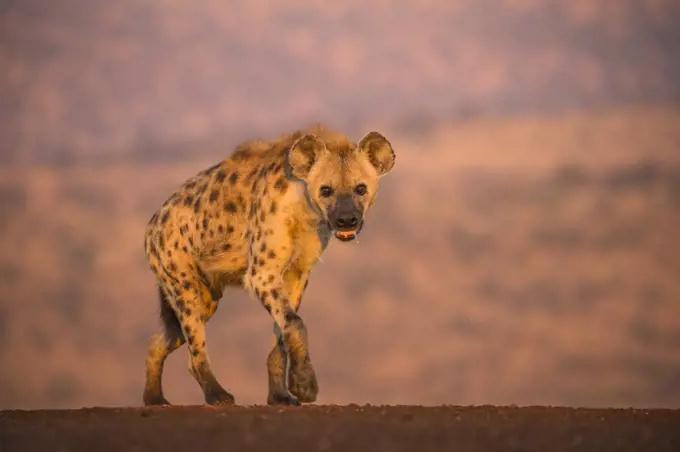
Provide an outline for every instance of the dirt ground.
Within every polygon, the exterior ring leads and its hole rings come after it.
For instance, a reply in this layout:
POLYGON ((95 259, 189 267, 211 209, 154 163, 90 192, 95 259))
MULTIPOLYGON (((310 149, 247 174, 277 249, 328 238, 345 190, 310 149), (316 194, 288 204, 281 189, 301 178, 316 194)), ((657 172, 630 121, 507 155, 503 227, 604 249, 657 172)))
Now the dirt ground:
POLYGON ((444 450, 493 452, 503 450, 526 451, 680 451, 680 410, 586 409, 544 407, 448 406, 433 407, 411 406, 330 405, 281 408, 259 406, 218 408, 195 406, 178 406, 166 408, 90 408, 71 410, 0 411, 0 446, 4 452, 37 450, 64 451, 95 450, 99 452, 122 451, 212 450, 219 447, 225 450, 330 451, 413 451, 444 450))

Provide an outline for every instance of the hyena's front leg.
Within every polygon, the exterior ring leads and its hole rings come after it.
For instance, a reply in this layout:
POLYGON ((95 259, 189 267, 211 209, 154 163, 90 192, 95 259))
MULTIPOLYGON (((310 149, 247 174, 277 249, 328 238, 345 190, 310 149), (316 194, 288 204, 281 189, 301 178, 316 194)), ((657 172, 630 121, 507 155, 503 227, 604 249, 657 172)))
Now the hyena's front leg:
MULTIPOLYGON (((288 390, 302 402, 310 403, 315 401, 318 393, 318 384, 313 366, 312 367, 308 346, 307 351, 304 355, 290 355, 290 366, 288 370, 288 390)), ((296 313, 299 309, 303 295, 307 285, 309 275, 309 271, 303 271, 294 267, 288 269, 284 277, 284 283, 287 290, 291 295, 291 304, 296 313)), ((283 378, 285 383, 285 372, 283 378)))
MULTIPOLYGON (((269 385, 268 404, 277 404, 286 403, 285 399, 288 395, 288 389, 301 402, 314 402, 318 391, 318 386, 314 370, 309 359, 309 352, 304 356, 302 362, 292 357, 290 371, 288 375, 289 381, 287 386, 286 381, 288 366, 288 356, 286 352, 281 331, 275 322, 274 329, 273 347, 268 356, 267 365, 269 385)), ((284 278, 284 286, 290 295, 290 306, 296 313, 299 309, 303 294, 307 284, 309 273, 301 271, 296 268, 291 268, 286 271, 284 278)))
POLYGON ((275 339, 274 346, 267 359, 269 378, 269 387, 268 404, 299 404, 299 401, 314 402, 319 387, 310 360, 306 326, 296 311, 299 304, 299 293, 286 283, 287 252, 291 247, 280 244, 274 250, 264 243, 254 244, 253 249, 263 250, 260 255, 254 253, 245 280, 246 285, 260 301, 274 319, 275 339), (291 357, 291 372, 296 371, 294 394, 301 398, 299 399, 289 394, 285 381, 286 357, 291 357))

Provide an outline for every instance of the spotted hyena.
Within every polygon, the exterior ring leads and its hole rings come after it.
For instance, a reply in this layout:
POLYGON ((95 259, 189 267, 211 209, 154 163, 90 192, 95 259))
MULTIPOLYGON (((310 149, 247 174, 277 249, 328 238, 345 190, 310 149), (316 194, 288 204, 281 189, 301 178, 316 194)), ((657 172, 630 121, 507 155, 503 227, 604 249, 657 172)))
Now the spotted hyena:
POLYGON ((249 141, 238 146, 229 158, 187 180, 151 218, 145 233, 145 251, 158 285, 162 331, 151 337, 146 364, 146 382, 143 397, 144 405, 167 405, 161 382, 164 362, 170 353, 187 341, 189 352, 189 370, 202 389, 207 404, 234 404, 234 397, 222 387, 211 370, 206 345, 205 325, 214 313, 226 286, 242 287, 258 299, 274 320, 274 341, 267 359, 269 381, 268 404, 296 404, 316 401, 318 387, 309 352, 306 326, 297 312, 312 269, 332 236, 343 242, 351 241, 360 233, 367 212, 375 200, 379 178, 393 168, 395 156, 390 142, 378 132, 370 132, 355 145, 345 135, 318 126, 284 135, 273 141, 249 141))

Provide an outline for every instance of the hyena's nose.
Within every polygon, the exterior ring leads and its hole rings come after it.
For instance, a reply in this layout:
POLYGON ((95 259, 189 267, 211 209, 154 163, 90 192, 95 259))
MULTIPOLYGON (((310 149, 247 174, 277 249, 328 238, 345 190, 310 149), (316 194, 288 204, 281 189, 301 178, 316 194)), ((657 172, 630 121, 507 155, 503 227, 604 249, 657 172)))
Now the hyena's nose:
POLYGON ((339 229, 353 229, 357 227, 358 223, 358 219, 356 215, 352 213, 348 214, 340 215, 335 221, 335 226, 339 229))

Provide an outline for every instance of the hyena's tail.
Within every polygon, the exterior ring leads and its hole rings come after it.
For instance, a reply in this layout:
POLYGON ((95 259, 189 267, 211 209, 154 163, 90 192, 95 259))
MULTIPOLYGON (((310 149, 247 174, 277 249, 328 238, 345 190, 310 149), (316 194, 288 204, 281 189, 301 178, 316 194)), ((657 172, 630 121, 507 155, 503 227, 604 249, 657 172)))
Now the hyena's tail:
POLYGON ((160 305, 160 315, 165 331, 166 336, 169 341, 174 341, 174 340, 182 337, 182 332, 180 323, 165 294, 159 285, 158 290, 160 305))

